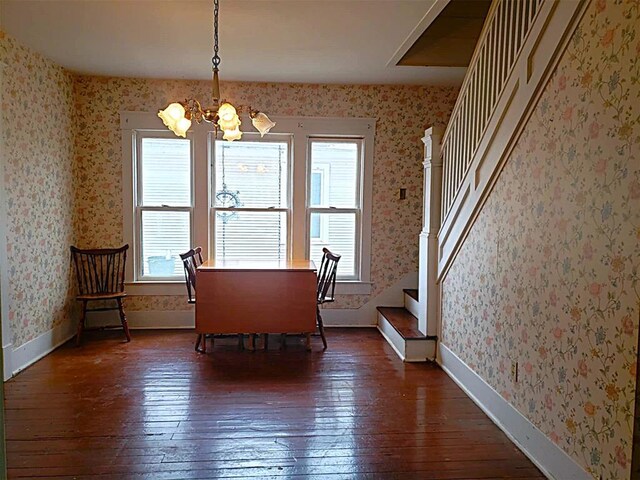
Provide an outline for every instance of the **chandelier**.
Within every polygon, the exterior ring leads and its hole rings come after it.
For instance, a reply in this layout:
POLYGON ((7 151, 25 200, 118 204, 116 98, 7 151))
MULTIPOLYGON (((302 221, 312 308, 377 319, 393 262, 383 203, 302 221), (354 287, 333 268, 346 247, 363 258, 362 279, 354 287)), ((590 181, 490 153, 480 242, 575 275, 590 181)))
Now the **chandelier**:
POLYGON ((223 133, 223 139, 230 141, 239 140, 242 136, 240 115, 244 113, 248 114, 254 127, 263 136, 271 130, 275 125, 265 113, 255 110, 249 106, 241 106, 235 107, 230 103, 220 99, 219 74, 220 57, 219 53, 218 30, 219 0, 214 0, 214 14, 213 18, 214 28, 214 55, 212 59, 213 81, 212 100, 212 106, 203 108, 198 100, 192 98, 170 104, 163 110, 159 110, 158 115, 167 127, 178 136, 185 137, 193 121, 199 124, 204 121, 212 124, 216 135, 220 129, 223 133))

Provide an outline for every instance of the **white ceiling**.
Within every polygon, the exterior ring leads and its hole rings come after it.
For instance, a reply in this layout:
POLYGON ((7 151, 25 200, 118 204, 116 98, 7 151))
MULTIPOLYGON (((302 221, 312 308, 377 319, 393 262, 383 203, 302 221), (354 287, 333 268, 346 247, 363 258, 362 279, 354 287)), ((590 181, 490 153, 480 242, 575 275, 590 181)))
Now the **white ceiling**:
MULTIPOLYGON (((429 9, 436 0, 220 0, 220 34, 221 80, 321 83, 390 84, 461 84, 464 68, 389 66, 389 61, 418 26, 429 9)), ((0 0, 0 25, 4 31, 61 65, 75 72, 99 75, 181 79, 211 79, 212 33, 212 0, 0 0)))

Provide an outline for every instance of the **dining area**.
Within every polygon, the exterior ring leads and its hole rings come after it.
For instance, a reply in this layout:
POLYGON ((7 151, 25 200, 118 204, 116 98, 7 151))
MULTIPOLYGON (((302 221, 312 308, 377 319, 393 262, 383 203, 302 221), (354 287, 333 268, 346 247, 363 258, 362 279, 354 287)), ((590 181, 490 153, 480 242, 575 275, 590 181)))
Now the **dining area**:
POLYGON ((333 302, 335 298, 336 273, 340 256, 324 248, 319 270, 312 260, 233 260, 217 259, 203 260, 201 246, 179 255, 183 263, 188 302, 195 304, 196 352, 207 353, 207 340, 213 349, 216 336, 238 335, 240 349, 245 347, 245 336, 247 341, 246 349, 255 351, 257 339, 261 341, 261 348, 268 349, 269 335, 279 334, 281 348, 286 347, 286 336, 290 334, 304 335, 307 350, 312 350, 311 337, 317 331, 322 341, 323 349, 328 348, 320 308, 323 304, 333 302))

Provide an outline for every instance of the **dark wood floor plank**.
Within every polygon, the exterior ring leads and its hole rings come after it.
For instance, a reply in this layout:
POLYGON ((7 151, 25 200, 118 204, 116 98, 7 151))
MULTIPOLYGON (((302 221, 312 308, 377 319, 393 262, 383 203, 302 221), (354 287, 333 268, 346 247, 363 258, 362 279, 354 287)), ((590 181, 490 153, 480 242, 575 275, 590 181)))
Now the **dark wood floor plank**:
POLYGON ((228 478, 375 479, 435 479, 544 478, 538 470, 436 365, 403 364, 375 330, 329 330, 330 349, 323 353, 314 337, 315 351, 306 353, 302 339, 290 338, 286 349, 253 352, 236 350, 235 342, 219 342, 207 356, 193 353, 194 334, 182 331, 136 332, 130 345, 123 343, 117 332, 89 333, 82 347, 63 346, 6 384, 7 453, 10 478, 63 478, 155 480, 228 478))

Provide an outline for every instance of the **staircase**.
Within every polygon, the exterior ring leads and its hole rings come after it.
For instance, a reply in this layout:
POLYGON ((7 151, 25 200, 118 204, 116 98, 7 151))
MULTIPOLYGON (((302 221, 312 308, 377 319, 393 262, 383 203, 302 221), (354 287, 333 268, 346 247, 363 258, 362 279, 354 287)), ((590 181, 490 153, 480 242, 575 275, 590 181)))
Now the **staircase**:
POLYGON ((436 336, 424 335, 418 328, 419 305, 418 290, 412 289, 404 289, 404 307, 389 307, 383 306, 377 307, 378 315, 377 328, 398 354, 403 361, 410 362, 422 362, 433 359, 435 355, 436 336))

